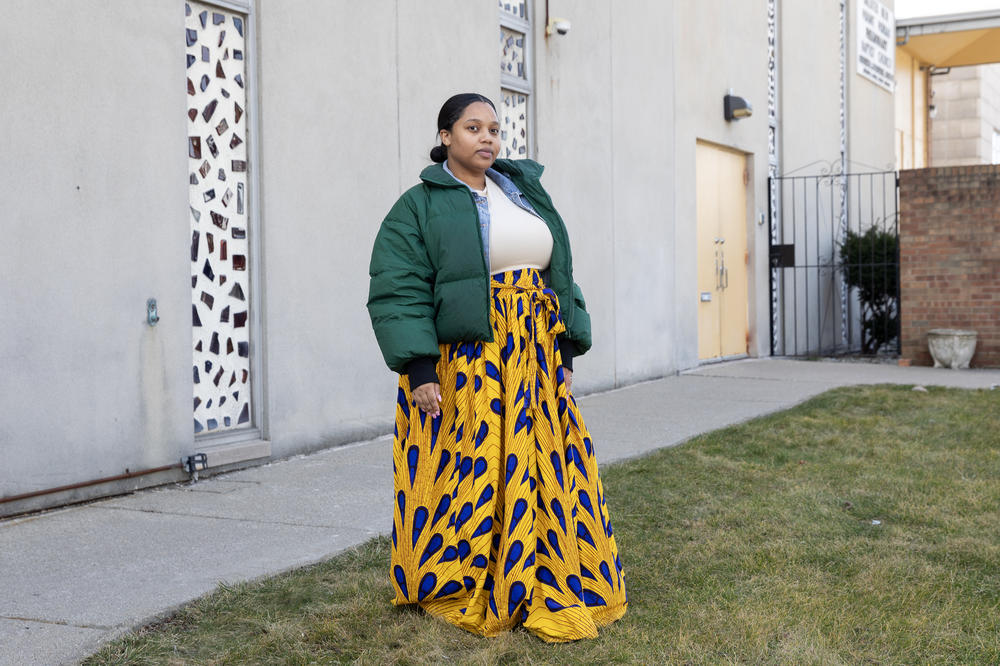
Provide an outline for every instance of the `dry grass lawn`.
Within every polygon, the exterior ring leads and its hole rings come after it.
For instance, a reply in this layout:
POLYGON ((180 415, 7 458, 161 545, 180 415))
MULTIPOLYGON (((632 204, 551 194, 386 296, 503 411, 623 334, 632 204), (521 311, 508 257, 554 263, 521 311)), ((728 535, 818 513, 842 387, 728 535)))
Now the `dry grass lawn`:
POLYGON ((415 610, 392 608, 388 573, 389 541, 381 537, 318 565, 262 581, 223 588, 162 621, 105 647, 86 664, 409 664, 447 662, 468 664, 727 663, 778 664, 1000 664, 1000 392, 933 389, 923 394, 904 387, 858 387, 831 391, 791 410, 702 436, 681 446, 607 468, 602 474, 631 597, 629 613, 594 641, 547 645, 522 630, 492 640, 470 635, 415 610))

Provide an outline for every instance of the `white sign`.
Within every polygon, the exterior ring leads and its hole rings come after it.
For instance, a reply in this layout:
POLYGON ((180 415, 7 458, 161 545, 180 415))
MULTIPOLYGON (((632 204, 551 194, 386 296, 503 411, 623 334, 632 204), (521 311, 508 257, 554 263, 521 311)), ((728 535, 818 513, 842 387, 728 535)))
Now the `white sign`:
POLYGON ((877 0, 861 0, 858 4, 857 37, 857 72, 890 92, 894 91, 894 79, 895 27, 893 14, 887 7, 877 0))

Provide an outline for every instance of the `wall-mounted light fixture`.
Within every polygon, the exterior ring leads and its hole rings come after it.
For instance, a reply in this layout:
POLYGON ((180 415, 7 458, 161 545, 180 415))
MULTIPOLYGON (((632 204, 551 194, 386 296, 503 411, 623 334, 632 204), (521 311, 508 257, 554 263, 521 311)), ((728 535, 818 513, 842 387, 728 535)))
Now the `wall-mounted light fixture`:
POLYGON ((729 93, 724 96, 724 117, 726 121, 733 121, 752 116, 752 106, 748 101, 741 97, 734 95, 732 90, 730 89, 729 93))

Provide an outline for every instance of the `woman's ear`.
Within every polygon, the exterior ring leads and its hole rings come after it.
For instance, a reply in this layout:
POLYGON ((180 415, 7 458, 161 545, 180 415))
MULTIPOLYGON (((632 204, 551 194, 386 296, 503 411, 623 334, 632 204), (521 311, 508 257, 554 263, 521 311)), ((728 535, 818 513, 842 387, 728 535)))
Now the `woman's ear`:
POLYGON ((443 129, 439 131, 439 136, 441 140, 442 145, 449 146, 451 138, 448 130, 443 129))

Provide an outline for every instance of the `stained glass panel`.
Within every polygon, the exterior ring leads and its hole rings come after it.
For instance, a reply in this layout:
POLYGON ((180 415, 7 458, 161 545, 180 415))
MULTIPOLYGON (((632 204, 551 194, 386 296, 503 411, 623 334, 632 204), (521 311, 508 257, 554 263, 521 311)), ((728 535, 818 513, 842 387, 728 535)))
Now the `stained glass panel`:
POLYGON ((527 20, 526 5, 526 0, 498 0, 499 8, 502 14, 508 14, 522 20, 527 20))
POLYGON ((502 88, 501 119, 501 157, 512 159, 527 158, 527 116, 528 110, 527 95, 502 88))
POLYGON ((249 278, 249 244, 246 231, 248 223, 244 202, 247 185, 247 141, 246 94, 243 86, 245 41, 242 16, 192 1, 185 5, 188 79, 188 93, 193 98, 188 112, 189 194, 190 206, 193 324, 194 433, 209 433, 251 424, 248 308, 249 278), (229 53, 241 53, 240 59, 227 57, 229 53), (222 87, 233 80, 237 86, 222 87))
POLYGON ((520 79, 527 79, 525 67, 525 34, 500 26, 501 73, 516 77, 520 79))

